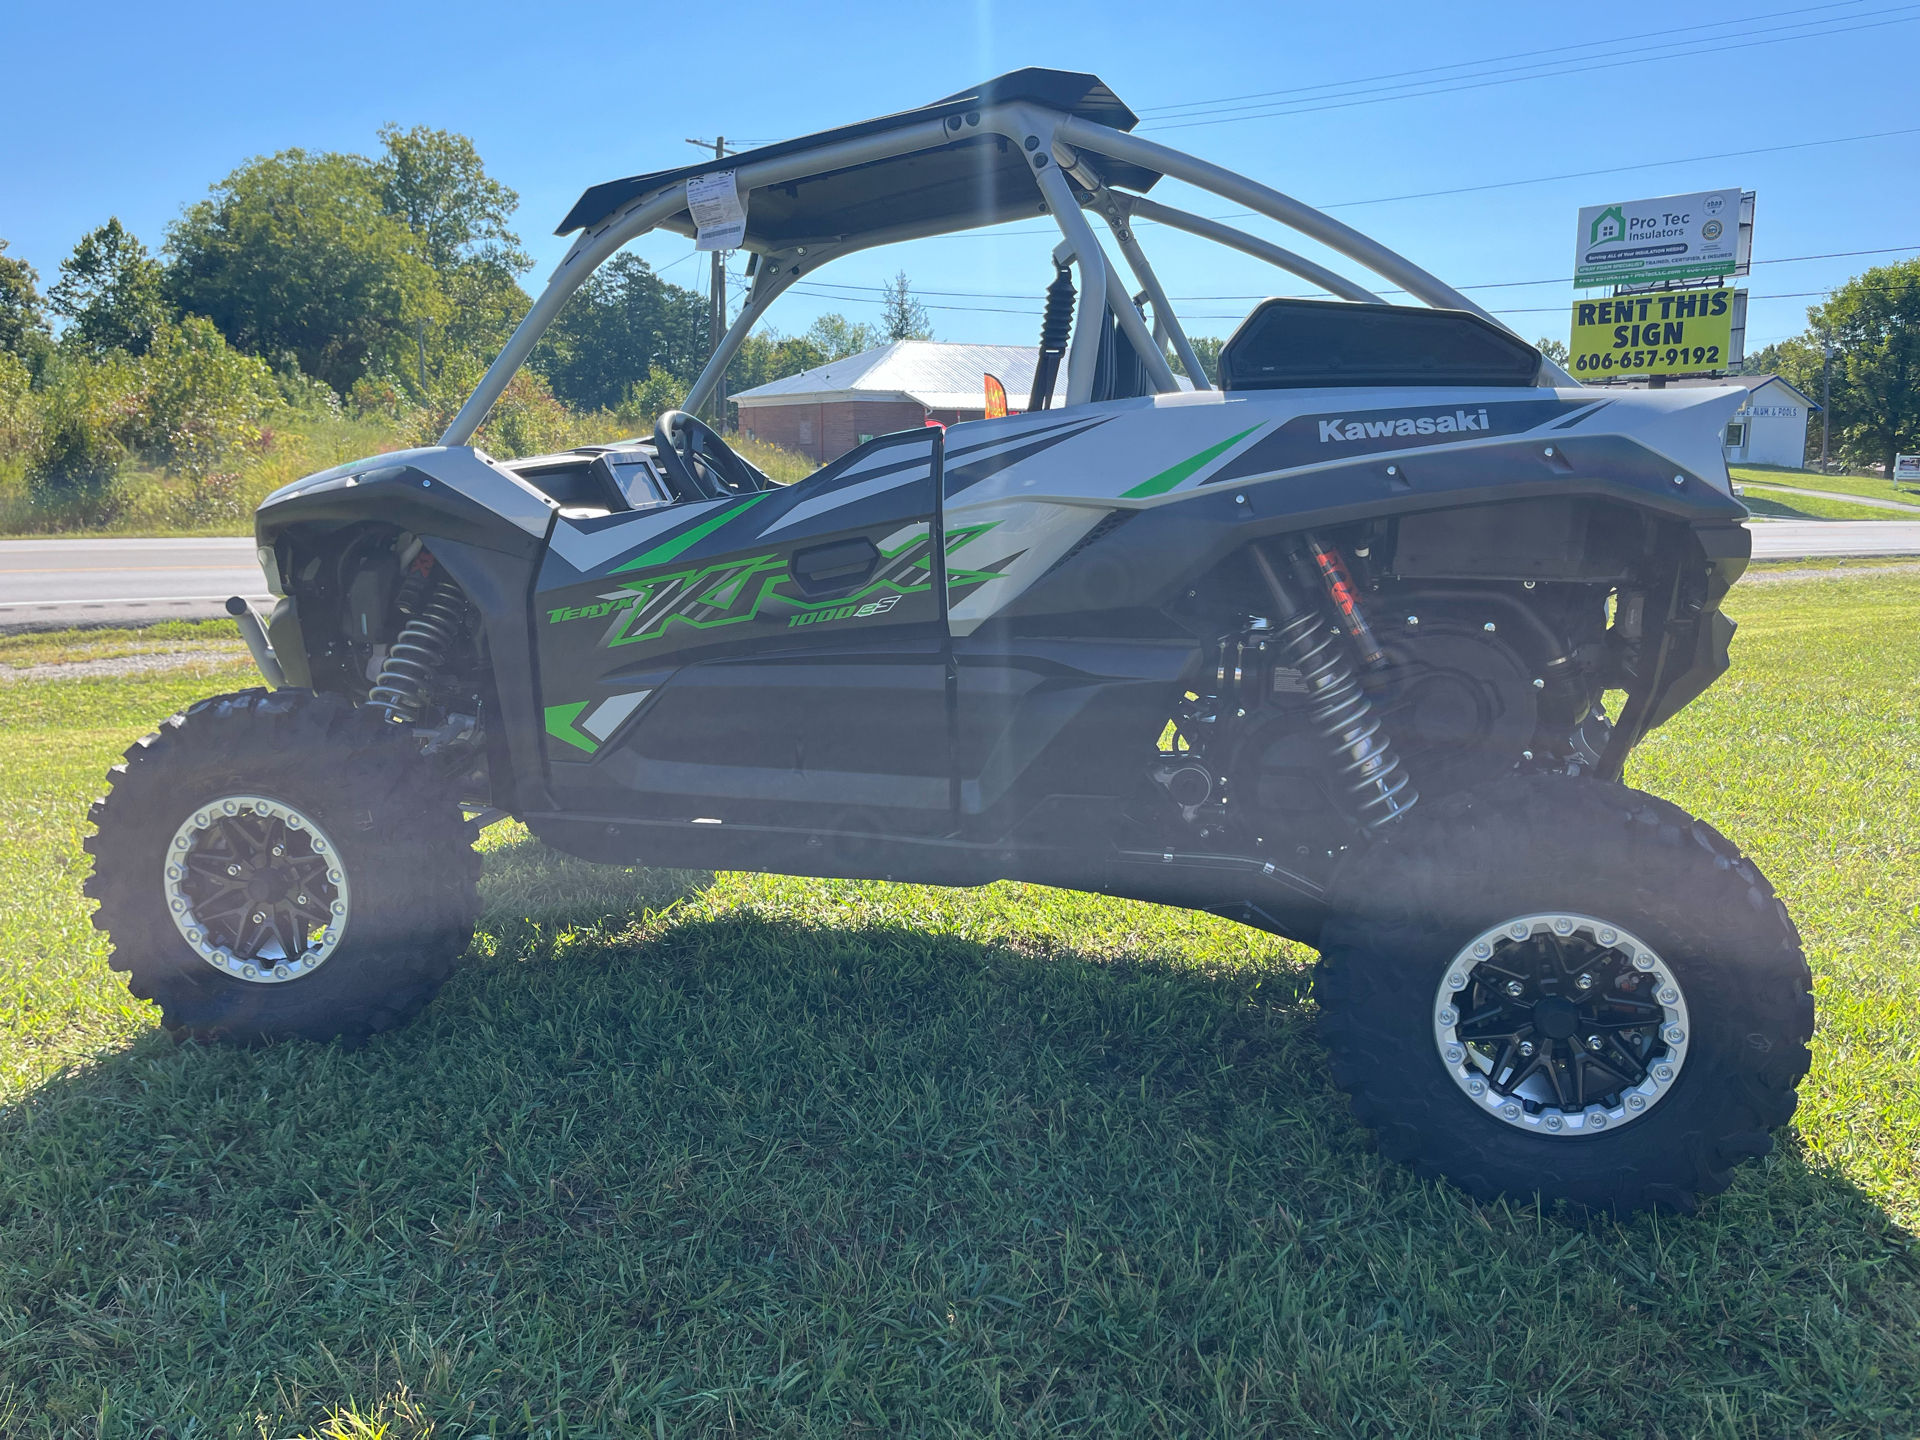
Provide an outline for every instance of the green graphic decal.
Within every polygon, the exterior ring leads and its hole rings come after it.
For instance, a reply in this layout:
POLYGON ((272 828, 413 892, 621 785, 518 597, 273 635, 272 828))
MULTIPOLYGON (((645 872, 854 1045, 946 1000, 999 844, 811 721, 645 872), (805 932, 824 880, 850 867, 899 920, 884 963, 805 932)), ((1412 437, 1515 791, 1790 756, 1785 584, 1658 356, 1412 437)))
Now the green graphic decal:
MULTIPOLYGON (((857 594, 815 601, 793 593, 786 558, 775 552, 633 578, 627 587, 601 593, 593 603, 549 609, 549 624, 612 617, 599 643, 605 649, 657 639, 675 624, 701 630, 755 620, 786 620, 789 626, 878 616, 892 611, 902 597, 932 592, 930 533, 923 525, 903 543, 884 553, 874 576, 857 594)), ((967 568, 947 563, 949 595, 961 593, 997 577, 997 570, 967 568)), ((946 539, 950 553, 994 528, 994 523, 961 529, 946 539)), ((570 735, 554 732, 571 743, 580 743, 570 735)), ((561 717, 568 726, 575 716, 561 717)))
POLYGON ((1187 479, 1261 426, 1255 425, 1178 463, 1123 493, 1123 498, 1146 498, 1164 493, 1187 479))
POLYGON ((758 494, 621 565, 614 567, 614 574, 670 561, 766 497, 766 492, 758 494))
POLYGON ((574 723, 591 702, 585 701, 568 704, 546 707, 544 712, 545 728, 547 733, 592 755, 598 749, 598 742, 577 729, 574 723))

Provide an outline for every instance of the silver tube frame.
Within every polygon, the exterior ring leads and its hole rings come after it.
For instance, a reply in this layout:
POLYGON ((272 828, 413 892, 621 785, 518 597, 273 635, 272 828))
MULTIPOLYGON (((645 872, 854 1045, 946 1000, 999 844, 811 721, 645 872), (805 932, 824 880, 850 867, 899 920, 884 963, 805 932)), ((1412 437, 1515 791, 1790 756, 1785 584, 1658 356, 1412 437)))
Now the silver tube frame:
POLYGON ((1383 303, 1378 295, 1355 282, 1283 247, 1220 222, 1139 197, 1132 199, 1131 212, 1136 219, 1148 219, 1227 246, 1264 261, 1322 288, 1344 300, 1362 303, 1383 303))
MULTIPOLYGON (((1031 156, 1047 158, 1034 172, 1041 194, 1081 268, 1082 289, 1070 351, 1067 405, 1086 403, 1091 394, 1104 306, 1111 304, 1113 270, 1055 158, 1056 147, 1074 163, 1074 146, 1147 168, 1247 206, 1353 259, 1430 306, 1465 310, 1517 334, 1469 298, 1376 241, 1283 193, 1163 145, 1074 116, 1020 104, 984 109, 977 132, 1003 134, 1031 156)), ((618 210, 581 234, 439 441, 448 447, 466 444, 565 303, 593 272, 624 245, 687 208, 686 185, 677 181, 618 210)), ((805 176, 938 147, 953 139, 944 120, 937 119, 737 167, 738 184, 747 191, 805 176)), ((1130 195, 1131 214, 1158 220, 1267 260, 1346 299, 1379 304, 1379 297, 1339 275, 1280 247, 1215 222, 1130 195)), ((1155 307, 1156 328, 1166 328, 1197 386, 1203 377, 1196 358, 1139 247, 1115 233, 1155 307)), ((765 308, 794 276, 749 302, 688 395, 705 397, 765 308)), ((1114 308, 1130 339, 1172 373, 1129 299, 1114 308)), ((822 241, 834 253, 808 261, 807 273, 839 254, 907 238, 907 234, 877 233, 850 247, 822 241)), ((1557 384, 1579 384, 1543 356, 1542 376, 1557 384)), ((982 228, 977 222, 920 231, 924 235, 982 228)))
MULTIPOLYGON (((608 217, 582 235, 557 267, 548 284, 441 438, 441 445, 465 445, 564 304, 594 270, 627 243, 688 206, 684 181, 645 197, 608 217)), ((865 163, 944 144, 949 138, 943 121, 932 120, 889 132, 830 144, 814 150, 736 167, 737 185, 748 190, 830 169, 865 163)))
MULTIPOLYGON (((1106 258, 1065 177, 1053 160, 1048 135, 1040 134, 1040 145, 1030 153, 1045 162, 1036 168, 1036 177, 1053 217, 1074 254, 1082 280, 1075 323, 1067 355, 1069 379, 1066 406, 1089 403, 1095 378, 1104 312, 1109 303, 1106 258)), ((1014 134, 1012 129, 1006 131, 1018 144, 1024 141, 1024 134, 1014 134)))
POLYGON ((1416 265, 1350 227, 1281 192, 1167 147, 1078 117, 1064 116, 1057 123, 1058 136, 1069 144, 1171 176, 1244 205, 1322 243, 1367 267, 1431 306, 1465 310, 1509 329, 1473 301, 1416 265))

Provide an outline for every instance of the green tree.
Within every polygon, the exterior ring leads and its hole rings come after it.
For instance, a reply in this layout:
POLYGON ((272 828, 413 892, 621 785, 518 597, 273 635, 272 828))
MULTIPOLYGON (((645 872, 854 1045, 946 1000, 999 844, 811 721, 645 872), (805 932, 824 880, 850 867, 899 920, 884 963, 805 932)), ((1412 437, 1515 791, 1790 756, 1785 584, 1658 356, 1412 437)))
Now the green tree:
POLYGON ((70 321, 66 336, 95 354, 116 349, 138 356, 146 351, 156 330, 169 319, 163 267, 116 217, 84 235, 70 256, 60 262, 61 280, 48 292, 49 308, 70 321))
POLYGON ((25 470, 29 504, 60 522, 107 523, 120 513, 125 497, 120 481, 122 469, 130 457, 130 440, 139 423, 144 379, 137 362, 119 352, 110 352, 97 361, 83 355, 55 353, 42 374, 36 432, 25 470))
POLYGON ((232 498, 234 475, 227 466, 238 453, 259 442, 261 418, 279 396, 271 369, 263 360, 232 350, 213 323, 202 317, 189 317, 181 323, 158 327, 142 366, 144 384, 137 423, 130 437, 132 444, 187 479, 192 489, 191 507, 198 519, 237 511, 232 498))
POLYGON ((213 187, 211 198, 191 206, 170 229, 166 246, 169 296, 183 312, 208 316, 236 348, 279 362, 286 357, 342 394, 373 368, 404 371, 417 346, 420 328, 443 320, 449 307, 424 241, 403 219, 389 213, 373 167, 361 157, 292 149, 248 162, 213 187))
POLYGON ((517 192, 488 176, 472 140, 456 133, 419 126, 404 130, 390 122, 378 131, 385 154, 371 166, 386 211, 406 223, 424 243, 427 261, 442 272, 480 260, 516 276, 532 264, 508 224, 518 204, 517 192))
POLYGON ((916 340, 932 340, 933 331, 925 306, 912 295, 907 274, 902 269, 883 291, 883 315, 881 327, 887 341, 916 340))
POLYGON ((1835 351, 1832 362, 1830 422, 1843 457, 1857 464, 1883 463, 1891 476, 1895 454, 1920 450, 1920 258, 1867 270, 1834 292, 1824 305, 1809 308, 1810 333, 1786 351, 1797 374, 1788 378, 1817 400, 1821 392, 1817 358, 1822 354, 1822 337, 1830 337, 1835 351))
POLYGON ((622 404, 631 388, 658 366, 689 385, 707 357, 707 302, 704 296, 662 281, 641 258, 624 253, 603 266, 580 287, 543 338, 532 362, 560 400, 578 409, 611 409, 622 404))
POLYGON ((1568 345, 1562 341, 1548 337, 1543 337, 1535 342, 1535 348, 1549 360, 1564 367, 1570 356, 1568 345))
MULTIPOLYGON (((1218 358, 1224 342, 1217 337, 1189 337, 1193 349, 1201 363, 1207 384, 1218 386, 1218 358)), ((1187 374, 1186 369, 1177 356, 1170 357, 1171 368, 1178 374, 1187 374)))
POLYGON ((35 371, 51 343, 42 300, 37 290, 38 273, 28 261, 5 255, 9 243, 0 238, 0 349, 21 357, 35 371))
POLYGON ((837 313, 828 313, 818 317, 802 338, 822 352, 823 359, 811 363, 826 363, 875 348, 886 342, 887 338, 878 328, 862 323, 851 322, 837 313))
POLYGON ((437 272, 445 302, 440 320, 417 331, 415 365, 402 373, 411 390, 440 387, 452 357, 495 355, 532 303, 516 280, 532 263, 509 224, 519 201, 515 191, 490 177, 470 138, 420 125, 407 130, 390 123, 379 131, 384 153, 370 165, 387 213, 404 222, 421 239, 426 259, 437 272))
POLYGON ((655 366, 644 380, 633 385, 616 410, 621 425, 636 434, 649 433, 660 414, 681 407, 687 391, 686 383, 665 368, 655 366))

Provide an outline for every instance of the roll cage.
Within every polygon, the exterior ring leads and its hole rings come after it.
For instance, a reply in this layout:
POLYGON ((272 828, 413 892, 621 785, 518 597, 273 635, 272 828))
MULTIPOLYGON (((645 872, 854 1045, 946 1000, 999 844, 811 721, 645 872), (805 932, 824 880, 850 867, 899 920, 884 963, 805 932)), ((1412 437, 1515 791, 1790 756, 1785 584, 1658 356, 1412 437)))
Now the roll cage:
MULTIPOLYGON (((1345 277, 1259 236, 1149 199, 1146 192, 1167 175, 1244 206, 1352 259, 1431 307, 1462 310, 1509 330, 1467 297, 1399 254, 1295 198, 1209 162, 1129 133, 1139 118, 1095 75, 1026 68, 917 109, 753 150, 725 160, 613 181, 587 190, 555 233, 581 232, 536 301, 441 438, 442 445, 465 445, 568 298, 603 263, 630 241, 657 228, 694 236, 687 182, 731 168, 745 209, 751 285, 745 305, 691 388, 684 407, 697 413, 760 316, 792 284, 842 256, 883 245, 1051 214, 1063 236, 1053 258, 1079 271, 1077 309, 1067 356, 1066 405, 1089 403, 1108 314, 1130 341, 1156 392, 1178 388, 1162 346, 1170 343, 1196 388, 1208 388, 1200 362, 1141 245, 1134 222, 1147 219, 1252 255, 1347 301, 1378 304, 1381 297, 1345 277), (1152 332, 1089 221, 1089 213, 1103 221, 1152 309, 1152 332)), ((1540 384, 1576 385, 1562 369, 1543 358, 1540 384)))

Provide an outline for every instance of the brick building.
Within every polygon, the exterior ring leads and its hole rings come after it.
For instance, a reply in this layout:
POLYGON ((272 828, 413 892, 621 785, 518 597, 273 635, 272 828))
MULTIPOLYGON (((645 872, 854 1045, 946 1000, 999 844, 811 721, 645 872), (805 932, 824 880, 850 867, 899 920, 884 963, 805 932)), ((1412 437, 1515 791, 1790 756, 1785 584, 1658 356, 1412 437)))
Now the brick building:
MULTIPOLYGON (((1038 347, 910 341, 898 341, 735 394, 740 429, 756 438, 806 454, 823 465, 876 435, 922 426, 929 421, 951 424, 984 417, 984 376, 991 372, 1006 386, 1010 413, 1023 412, 1029 399, 1038 347)), ((1063 404, 1066 377, 1063 365, 1052 404, 1063 404)))

